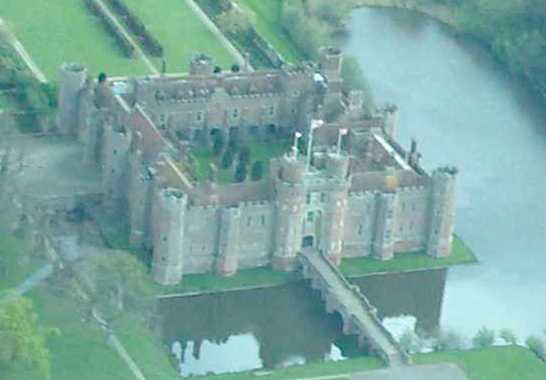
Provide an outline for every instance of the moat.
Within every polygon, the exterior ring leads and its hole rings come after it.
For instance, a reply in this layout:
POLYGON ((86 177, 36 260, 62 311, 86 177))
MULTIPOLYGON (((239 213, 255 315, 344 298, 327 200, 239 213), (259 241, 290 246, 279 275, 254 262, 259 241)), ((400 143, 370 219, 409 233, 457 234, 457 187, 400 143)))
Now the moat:
MULTIPOLYGON (((417 317, 417 327, 429 332, 440 324, 468 336, 484 325, 494 328, 510 327, 520 336, 542 332, 546 318, 546 305, 534 296, 546 292, 540 269, 546 264, 544 226, 545 205, 534 201, 542 198, 546 153, 545 125, 546 115, 540 103, 523 85, 512 78, 477 44, 454 36, 449 30, 433 21, 414 14, 389 10, 362 9, 355 12, 351 27, 352 37, 345 43, 347 53, 358 57, 369 79, 377 103, 392 102, 400 106, 401 118, 398 136, 405 147, 413 137, 418 140, 427 169, 451 162, 461 169, 458 187, 457 231, 478 254, 481 266, 451 269, 447 280, 444 271, 380 278, 367 278, 359 282, 368 297, 378 307, 380 316, 411 315, 417 317)), ((287 287, 174 300, 163 304, 165 342, 181 341, 185 347, 183 375, 225 372, 284 366, 289 364, 328 359, 335 360, 362 354, 356 350, 356 342, 342 336, 340 317, 324 313, 318 294, 298 283, 287 287)))

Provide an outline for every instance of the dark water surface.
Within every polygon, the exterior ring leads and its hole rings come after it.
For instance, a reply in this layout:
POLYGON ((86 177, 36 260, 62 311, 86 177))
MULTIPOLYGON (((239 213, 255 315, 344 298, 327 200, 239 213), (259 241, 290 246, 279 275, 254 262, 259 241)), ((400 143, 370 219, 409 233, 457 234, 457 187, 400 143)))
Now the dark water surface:
POLYGON ((398 138, 407 147, 412 137, 417 139, 424 158, 424 166, 429 169, 447 163, 456 165, 460 170, 458 188, 457 231, 476 252, 482 262, 480 266, 460 268, 450 271, 442 313, 442 325, 470 336, 482 325, 498 328, 507 327, 514 329, 520 336, 542 333, 546 325, 546 109, 532 93, 495 62, 486 51, 475 43, 455 36, 445 27, 431 20, 412 13, 393 10, 363 9, 354 12, 351 28, 352 33, 345 47, 346 52, 357 57, 368 77, 377 103, 394 102, 400 107, 401 116, 398 138))
MULTIPOLYGON (((275 368, 321 360, 337 360, 367 354, 358 348, 356 337, 347 337, 342 334, 341 318, 335 313, 330 316, 326 313, 318 292, 311 290, 303 281, 292 285, 276 288, 163 300, 161 304, 161 313, 164 317, 163 334, 165 343, 171 347, 175 341, 183 347, 182 361, 180 368, 183 375, 232 372, 262 368, 275 368)), ((371 301, 377 306, 381 317, 412 315, 418 319, 417 326, 427 331, 438 326, 446 275, 444 270, 401 275, 371 277, 355 280, 369 295, 371 301)))

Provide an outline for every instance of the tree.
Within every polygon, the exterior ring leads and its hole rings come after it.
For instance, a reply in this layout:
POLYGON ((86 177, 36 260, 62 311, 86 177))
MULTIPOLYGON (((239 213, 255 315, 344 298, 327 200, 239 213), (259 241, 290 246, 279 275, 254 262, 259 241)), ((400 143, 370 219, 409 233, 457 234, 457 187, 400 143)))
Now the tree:
POLYGON ((247 166, 243 162, 239 162, 239 163, 237 166, 235 174, 235 178, 236 182, 244 182, 247 176, 247 166))
POLYGON ((152 311, 154 303, 151 286, 144 264, 133 256, 123 251, 112 251, 108 253, 91 257, 77 264, 74 269, 77 284, 80 288, 80 292, 87 302, 90 308, 89 312, 98 315, 110 325, 114 323, 125 313, 129 313, 148 316, 152 311))
POLYGON ((546 348, 544 343, 540 338, 533 336, 531 336, 526 339, 525 343, 528 348, 537 355, 540 359, 545 360, 546 358, 546 348))
POLYGON ((233 150, 229 149, 227 150, 226 150, 222 157, 222 166, 225 170, 226 169, 232 166, 234 158, 233 150))
POLYGON ((499 337, 504 340, 507 344, 511 344, 513 345, 517 344, 517 338, 513 331, 509 329, 505 328, 505 329, 500 330, 499 337))
POLYGON ((223 12, 217 17, 217 21, 221 29, 225 32, 231 34, 238 34, 247 32, 254 25, 255 21, 254 15, 249 11, 244 11, 238 7, 232 7, 231 9, 223 12))
POLYGON ((441 331, 437 333, 436 340, 433 346, 434 351, 444 351, 459 350, 462 346, 462 339, 457 333, 449 331, 441 331))
POLYGON ((37 316, 34 311, 32 302, 28 299, 9 294, 3 297, 0 304, 0 378, 11 378, 21 373, 28 374, 26 378, 49 379, 49 353, 46 347, 45 330, 39 325, 37 316))
POLYGON ((262 179, 264 172, 264 166, 262 161, 255 161, 253 165, 251 171, 251 178, 254 182, 255 181, 262 179))
POLYGON ((419 345, 418 338, 414 332, 410 329, 408 329, 400 336, 399 341, 400 344, 405 351, 409 353, 414 353, 419 351, 419 345))
POLYGON ((225 142, 224 137, 222 133, 215 133, 214 137, 213 146, 213 152, 215 156, 219 155, 223 149, 225 145, 225 142))
POLYGON ((482 327, 477 333, 475 337, 473 338, 472 342, 474 347, 478 348, 482 348, 489 347, 493 345, 495 341, 495 331, 491 329, 487 329, 486 327, 482 327))
POLYGON ((369 84, 363 72, 359 63, 356 58, 349 56, 344 58, 342 65, 341 75, 343 79, 343 91, 348 93, 353 90, 362 91, 364 104, 366 110, 371 112, 374 106, 374 103, 369 84))
POLYGON ((245 164, 245 165, 249 163, 251 155, 250 149, 248 147, 244 146, 245 147, 241 147, 238 157, 239 161, 245 164))
POLYGON ((240 66, 237 64, 233 64, 231 67, 231 71, 234 73, 240 72, 240 66))

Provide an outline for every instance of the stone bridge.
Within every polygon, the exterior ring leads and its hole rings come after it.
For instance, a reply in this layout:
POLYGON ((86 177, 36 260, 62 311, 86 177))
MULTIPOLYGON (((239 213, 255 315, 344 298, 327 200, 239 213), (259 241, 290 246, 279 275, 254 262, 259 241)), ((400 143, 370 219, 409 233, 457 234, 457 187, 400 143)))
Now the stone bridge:
POLYGON ((339 312, 343 322, 343 333, 347 335, 357 335, 360 346, 366 345, 390 366, 394 367, 408 365, 411 361, 409 356, 382 324, 376 314, 376 310, 356 286, 351 284, 331 261, 315 249, 304 249, 299 256, 302 267, 304 278, 310 280, 312 288, 319 290, 326 305, 327 313, 339 312))

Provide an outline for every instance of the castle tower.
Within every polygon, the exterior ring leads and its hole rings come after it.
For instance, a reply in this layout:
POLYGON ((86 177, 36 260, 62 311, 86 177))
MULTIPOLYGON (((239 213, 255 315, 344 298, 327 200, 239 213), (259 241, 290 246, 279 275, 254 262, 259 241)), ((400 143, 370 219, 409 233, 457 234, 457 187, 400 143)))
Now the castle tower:
POLYGON ((130 171, 131 175, 128 194, 129 215, 130 227, 130 242, 131 246, 136 247, 148 246, 149 223, 151 208, 154 173, 152 169, 146 168, 142 165, 142 152, 137 149, 130 154, 130 171))
POLYGON ((385 192, 377 194, 377 209, 372 253, 375 258, 382 260, 389 260, 393 258, 394 254, 394 239, 393 239, 395 224, 394 211, 396 208, 398 198, 396 192, 385 192))
POLYGON ((213 74, 215 67, 215 63, 214 59, 204 54, 198 54, 191 59, 190 66, 190 75, 201 76, 208 76, 213 74))
POLYGON ((217 263, 217 271, 220 275, 227 276, 235 274, 238 269, 238 258, 240 234, 240 223, 241 213, 239 208, 232 207, 222 209, 221 214, 221 224, 219 242, 219 249, 217 263))
POLYGON ((334 81, 339 79, 341 75, 342 66, 343 62, 343 54, 341 50, 337 48, 329 47, 322 47, 319 52, 320 56, 319 59, 320 69, 323 74, 325 74, 329 81, 334 81))
POLYGON ((325 213, 324 218, 325 222, 324 233, 324 243, 323 245, 325 254, 337 265, 341 264, 342 254, 342 244, 345 214, 348 201, 348 192, 350 183, 347 177, 348 173, 349 159, 347 155, 329 154, 326 159, 326 174, 329 178, 331 189, 328 194, 327 202, 325 206, 325 213))
POLYGON ((391 105, 386 107, 383 111, 384 119, 384 130, 390 137, 394 138, 398 128, 399 120, 399 112, 398 107, 394 105, 391 105))
POLYGON ((152 274, 155 281, 162 285, 173 285, 178 283, 182 280, 183 272, 183 252, 184 230, 185 215, 187 203, 187 196, 180 191, 173 189, 161 189, 155 194, 152 205, 152 217, 151 224, 153 244, 153 251, 152 274))
POLYGON ((117 213, 124 210, 126 199, 127 178, 129 162, 129 151, 131 144, 131 134, 122 127, 114 127, 110 125, 105 125, 103 129, 102 171, 102 184, 105 209, 112 213, 117 213))
POLYGON ((57 127, 60 133, 64 135, 77 135, 79 127, 80 101, 80 93, 85 86, 87 78, 87 71, 85 67, 77 64, 64 64, 61 68, 59 73, 60 81, 60 88, 58 101, 59 109, 57 119, 57 127))
POLYGON ((454 168, 441 168, 433 171, 432 178, 429 223, 429 234, 427 248, 427 254, 433 257, 444 257, 450 255, 451 251, 454 228, 455 202, 455 187, 457 170, 454 168))
POLYGON ((302 245, 302 226, 305 209, 305 196, 306 194, 303 182, 303 178, 305 174, 305 162, 292 156, 285 155, 280 159, 281 177, 276 180, 277 205, 276 234, 275 240, 276 248, 272 261, 273 268, 277 270, 288 271, 295 270, 296 260, 297 255, 302 245))

